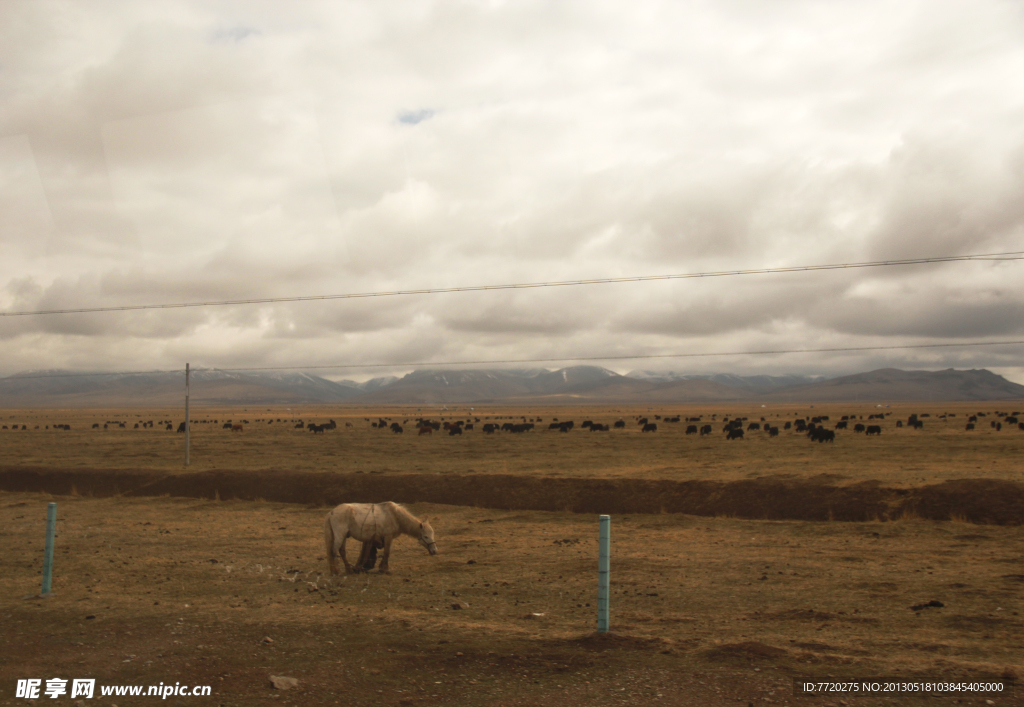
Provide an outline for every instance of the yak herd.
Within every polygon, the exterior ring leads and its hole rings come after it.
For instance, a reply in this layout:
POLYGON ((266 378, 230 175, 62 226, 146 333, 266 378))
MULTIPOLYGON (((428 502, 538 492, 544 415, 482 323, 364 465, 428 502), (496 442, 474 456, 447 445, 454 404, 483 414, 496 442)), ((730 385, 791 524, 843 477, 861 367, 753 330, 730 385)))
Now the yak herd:
MULTIPOLYGON (((804 435, 810 440, 821 443, 835 442, 837 430, 850 430, 870 436, 882 435, 883 429, 882 422, 893 413, 878 413, 866 415, 867 424, 856 421, 866 416, 842 415, 841 419, 832 424, 828 415, 798 418, 773 424, 763 417, 757 422, 741 416, 734 417, 724 416, 719 420, 717 414, 710 415, 711 425, 704 420, 705 416, 689 417, 655 415, 652 419, 640 416, 634 418, 635 425, 644 433, 658 431, 658 423, 686 423, 685 434, 703 436, 714 434, 716 422, 727 440, 742 440, 748 432, 759 432, 770 437, 779 437, 780 428, 804 435)), ((481 429, 484 434, 504 433, 521 434, 536 430, 543 419, 521 416, 518 421, 496 422, 483 421, 478 417, 462 420, 438 421, 420 417, 413 420, 405 419, 400 423, 383 417, 371 422, 369 418, 364 418, 373 428, 403 435, 406 426, 411 423, 419 436, 437 433, 458 437, 483 422, 481 429)), ((585 419, 578 429, 594 432, 608 432, 614 429, 626 429, 627 421, 620 419, 610 424, 585 419)), ((995 412, 992 427, 999 432, 1004 424, 1016 425, 1024 432, 1024 423, 1018 422, 1018 413, 995 412)), ((924 418, 930 417, 929 413, 915 414, 905 420, 895 420, 895 427, 924 428, 924 418)), ((577 427, 575 421, 554 419, 545 426, 548 431, 567 433, 577 427)), ((970 415, 966 430, 974 429, 979 415, 985 417, 987 413, 970 415)), ((937 417, 944 420, 957 415, 948 412, 937 417)), ((308 427, 316 431, 314 424, 308 427)))
MULTIPOLYGON (((747 417, 723 416, 719 421, 718 414, 711 414, 709 423, 703 416, 689 417, 653 415, 653 419, 636 415, 633 422, 644 433, 658 432, 658 420, 664 424, 686 423, 685 435, 714 435, 716 423, 722 425, 720 431, 727 440, 742 440, 747 432, 759 432, 772 438, 780 436, 780 427, 762 418, 752 421, 747 417)), ((850 430, 870 436, 882 435, 882 423, 892 412, 866 415, 867 424, 857 421, 865 416, 844 415, 832 425, 828 414, 779 422, 782 429, 806 436, 809 440, 821 443, 835 442, 837 430, 850 430)), ((436 421, 421 417, 412 420, 406 419, 401 423, 382 417, 370 424, 372 428, 403 434, 410 421, 419 436, 447 433, 454 437, 473 430, 482 420, 477 417, 465 420, 436 421)), ((980 418, 991 416, 990 425, 995 431, 1014 426, 1024 432, 1024 422, 1019 421, 1020 412, 997 412, 990 413, 980 412, 969 415, 964 430, 975 430, 980 418)), ((484 434, 504 433, 519 434, 533 431, 543 420, 539 417, 528 419, 523 415, 516 421, 484 422, 481 429, 484 434)), ((318 434, 337 429, 338 424, 332 419, 322 424, 294 419, 282 422, 294 423, 293 427, 318 434)), ((594 432, 604 432, 627 428, 626 420, 620 419, 610 425, 592 420, 584 420, 578 428, 594 432)), ((910 414, 905 423, 902 419, 895 420, 895 427, 922 429, 930 413, 910 414)), ((576 427, 575 422, 553 418, 545 429, 567 434, 576 427)), ((169 431, 175 428, 170 420, 134 422, 134 429, 162 426, 169 431)), ((251 423, 242 419, 239 424, 227 419, 221 428, 241 433, 251 423)), ((128 423, 116 420, 103 422, 102 429, 115 428, 124 429, 128 423)), ((28 430, 27 424, 2 425, 3 430, 28 430)), ((71 426, 64 423, 52 423, 44 428, 70 430, 71 426)), ((196 419, 191 424, 219 424, 218 420, 196 419)), ((937 416, 941 420, 957 417, 953 412, 937 416)), ((273 424, 275 419, 257 419, 253 422, 273 424)), ((176 432, 185 432, 185 422, 180 422, 176 432)), ((101 423, 92 423, 92 429, 100 429, 101 423)), ((353 427, 352 422, 345 422, 345 427, 353 427)))

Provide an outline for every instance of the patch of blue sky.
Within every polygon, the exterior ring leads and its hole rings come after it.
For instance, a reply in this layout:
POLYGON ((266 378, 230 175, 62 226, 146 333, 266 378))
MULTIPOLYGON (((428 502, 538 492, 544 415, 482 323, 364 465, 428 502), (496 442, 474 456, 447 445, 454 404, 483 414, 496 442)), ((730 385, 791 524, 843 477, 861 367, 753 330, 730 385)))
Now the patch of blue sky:
POLYGON ((398 117, 399 122, 406 124, 413 125, 417 124, 431 118, 434 114, 434 110, 424 109, 423 109, 413 111, 409 110, 399 112, 398 117))

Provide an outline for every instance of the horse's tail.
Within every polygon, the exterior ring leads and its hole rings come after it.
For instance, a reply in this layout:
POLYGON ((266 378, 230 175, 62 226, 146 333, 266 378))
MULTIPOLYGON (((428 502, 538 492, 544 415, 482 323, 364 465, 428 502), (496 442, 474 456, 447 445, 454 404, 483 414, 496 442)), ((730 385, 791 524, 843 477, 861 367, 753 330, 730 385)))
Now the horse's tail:
POLYGON ((330 511, 325 518, 324 529, 324 536, 326 553, 329 560, 334 558, 334 548, 335 538, 333 526, 331 522, 333 511, 330 511))

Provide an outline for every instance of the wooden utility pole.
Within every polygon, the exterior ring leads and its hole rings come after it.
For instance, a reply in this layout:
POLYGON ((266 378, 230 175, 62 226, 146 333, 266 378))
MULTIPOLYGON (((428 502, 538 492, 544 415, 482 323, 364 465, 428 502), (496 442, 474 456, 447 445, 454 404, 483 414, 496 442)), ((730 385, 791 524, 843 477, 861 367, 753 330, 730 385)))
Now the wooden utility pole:
POLYGON ((189 399, 189 363, 186 363, 185 396, 185 444, 185 466, 190 465, 189 453, 190 439, 190 422, 189 399))

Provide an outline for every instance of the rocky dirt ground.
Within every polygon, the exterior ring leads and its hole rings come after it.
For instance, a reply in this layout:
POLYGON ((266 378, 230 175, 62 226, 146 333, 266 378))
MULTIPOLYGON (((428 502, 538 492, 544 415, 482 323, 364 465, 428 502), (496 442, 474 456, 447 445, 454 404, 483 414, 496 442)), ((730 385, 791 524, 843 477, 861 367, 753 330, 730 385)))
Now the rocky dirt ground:
MULTIPOLYGON (((441 554, 431 557, 409 537, 395 542, 391 573, 329 577, 321 535, 326 506, 171 498, 93 498, 0 492, 0 541, 6 568, 0 579, 0 704, 27 704, 13 697, 18 678, 95 678, 98 685, 210 684, 211 697, 170 697, 168 704, 249 705, 750 705, 1023 704, 1021 695, 877 695, 803 696, 794 693, 793 678, 929 677, 946 679, 1019 678, 1023 669, 1024 527, 913 520, 859 523, 743 520, 654 513, 613 516, 611 634, 596 635, 596 516, 420 504, 410 510, 434 523, 441 554), (59 504, 53 598, 23 599, 39 590, 46 506, 51 499, 59 504), (272 688, 270 675, 296 678, 298 685, 286 691, 272 688)), ((82 704, 155 704, 159 697, 97 697, 82 704)))

